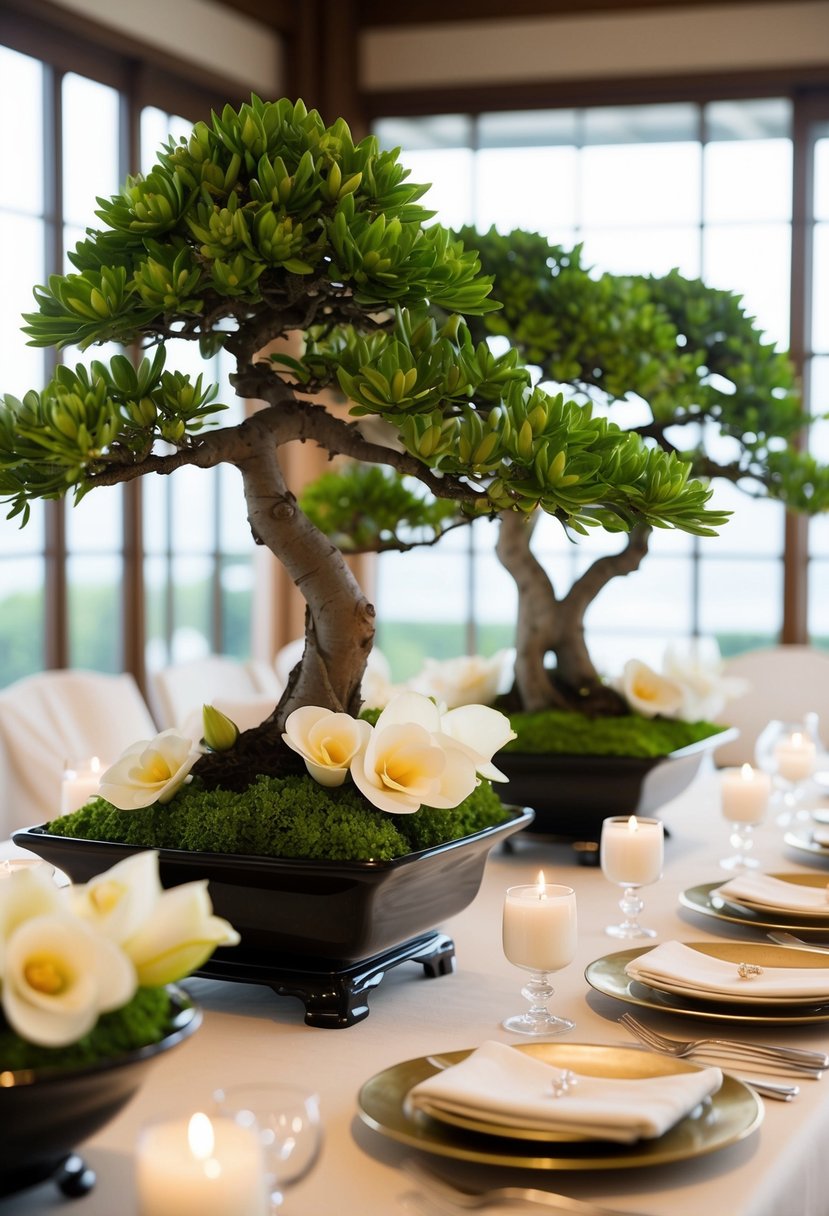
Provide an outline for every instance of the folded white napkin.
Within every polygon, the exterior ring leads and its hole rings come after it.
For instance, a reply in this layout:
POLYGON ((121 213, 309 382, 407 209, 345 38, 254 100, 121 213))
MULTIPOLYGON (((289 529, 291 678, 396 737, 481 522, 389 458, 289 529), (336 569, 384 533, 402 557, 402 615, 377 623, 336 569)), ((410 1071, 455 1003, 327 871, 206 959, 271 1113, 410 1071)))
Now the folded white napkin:
POLYGON ((718 887, 713 893, 723 898, 754 907, 783 911, 821 913, 829 917, 829 887, 825 884, 818 887, 805 886, 760 873, 741 874, 718 887))
POLYGON ((412 1088, 408 1099, 416 1109, 423 1099, 434 1108, 482 1121, 520 1129, 577 1132, 589 1137, 627 1143, 660 1136, 722 1085, 722 1071, 714 1067, 662 1076, 637 1079, 609 1078, 573 1074, 576 1081, 560 1096, 555 1096, 554 1085, 565 1071, 507 1045, 489 1040, 459 1063, 429 1077, 412 1088))
POLYGON ((762 967, 762 973, 740 978, 737 963, 711 957, 676 941, 667 941, 632 960, 625 967, 626 975, 658 989, 670 984, 670 989, 723 999, 751 997, 786 998, 802 997, 829 998, 829 967, 762 967))

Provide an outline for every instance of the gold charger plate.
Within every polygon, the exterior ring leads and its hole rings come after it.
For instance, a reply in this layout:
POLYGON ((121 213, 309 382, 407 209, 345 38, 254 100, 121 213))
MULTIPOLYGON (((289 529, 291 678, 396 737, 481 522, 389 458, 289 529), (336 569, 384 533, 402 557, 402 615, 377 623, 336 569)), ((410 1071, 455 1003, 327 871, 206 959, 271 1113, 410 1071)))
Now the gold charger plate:
MULTIPOLYGON (((752 1134, 762 1123, 763 1105, 755 1093, 730 1075, 725 1075, 721 1089, 692 1113, 659 1138, 623 1145, 606 1141, 550 1141, 548 1153, 542 1152, 538 1141, 508 1139, 454 1127, 413 1110, 406 1099, 411 1087, 438 1071, 427 1056, 399 1063, 375 1075, 363 1085, 358 1096, 359 1116, 372 1129, 402 1144, 443 1156, 486 1164, 544 1170, 589 1170, 657 1165, 696 1157, 722 1149, 752 1134)), ((687 1062, 634 1048, 544 1042, 518 1045, 514 1048, 556 1066, 594 1075, 632 1078, 677 1074, 693 1068, 687 1062)), ((453 1063, 471 1054, 471 1050, 446 1054, 453 1063)))
MULTIPOLYGON (((682 906, 715 919, 762 929, 781 929, 815 937, 829 938, 829 915, 825 924, 819 923, 814 916, 800 917, 795 913, 779 913, 729 902, 717 896, 717 890, 727 879, 722 879, 715 882, 697 885, 680 893, 679 901, 682 906)), ((810 886, 826 885, 827 880, 825 874, 807 873, 775 873, 773 877, 810 886)))
MULTIPOLYGON (((653 948, 649 945, 604 956, 590 963, 584 973, 588 982, 595 990, 625 1002, 662 1011, 715 1020, 769 1024, 794 1024, 829 1021, 829 1000, 804 1005, 771 1001, 748 1005, 699 999, 689 994, 677 994, 655 989, 628 976, 624 970, 628 962, 653 948)), ((824 962, 813 952, 786 947, 748 943, 689 942, 685 945, 714 957, 737 963, 746 962, 762 966, 786 965, 829 968, 829 956, 824 962)))

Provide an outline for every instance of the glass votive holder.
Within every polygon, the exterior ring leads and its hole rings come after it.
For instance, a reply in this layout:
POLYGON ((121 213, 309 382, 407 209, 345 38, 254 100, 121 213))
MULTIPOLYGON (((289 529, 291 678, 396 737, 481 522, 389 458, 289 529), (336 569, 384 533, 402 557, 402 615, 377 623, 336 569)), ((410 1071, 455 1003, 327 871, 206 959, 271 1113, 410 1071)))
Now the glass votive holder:
POLYGON ((251 1082, 231 1085, 213 1092, 215 1108, 219 1115, 232 1119, 241 1126, 255 1127, 263 1153, 269 1209, 272 1213, 282 1206, 285 1190, 294 1186, 308 1174, 318 1159, 322 1146, 322 1125, 318 1095, 299 1086, 269 1082, 251 1082))
POLYGON ((768 773, 753 769, 751 765, 745 764, 738 768, 724 769, 720 775, 721 810, 723 817, 732 825, 729 838, 734 854, 720 860, 720 867, 727 870, 736 870, 759 867, 759 862, 748 854, 753 847, 753 828, 765 819, 771 793, 771 778, 768 773))
POLYGON ((506 892, 502 918, 502 939, 505 956, 514 965, 532 973, 521 993, 530 1004, 529 1010, 506 1019, 501 1025, 511 1032, 532 1035, 547 1035, 572 1030, 575 1024, 572 1020, 552 1013, 547 1006, 555 993, 548 976, 573 962, 577 944, 577 917, 575 891, 569 886, 545 883, 543 872, 539 872, 536 884, 511 887, 506 892))
POLYGON ((653 883, 661 877, 664 857, 664 826, 659 819, 630 816, 612 816, 603 821, 600 843, 600 863, 603 874, 611 882, 625 888, 619 905, 625 917, 621 923, 605 927, 606 934, 625 939, 656 936, 656 931, 642 926, 638 919, 645 904, 637 893, 639 887, 653 883))
POLYGON ((258 1129, 251 1125, 242 1125, 230 1117, 200 1111, 178 1116, 162 1116, 146 1125, 139 1136, 136 1158, 136 1184, 138 1216, 180 1216, 184 1213, 208 1213, 212 1216, 268 1216, 269 1211, 263 1150, 258 1129))

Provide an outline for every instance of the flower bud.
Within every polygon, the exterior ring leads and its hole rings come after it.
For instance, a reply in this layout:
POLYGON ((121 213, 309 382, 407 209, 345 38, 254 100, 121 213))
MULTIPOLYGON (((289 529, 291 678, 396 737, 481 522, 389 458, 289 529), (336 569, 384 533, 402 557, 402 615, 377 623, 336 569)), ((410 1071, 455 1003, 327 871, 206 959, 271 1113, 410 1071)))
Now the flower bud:
POLYGON ((225 714, 211 705, 205 704, 203 708, 203 742, 210 750, 218 752, 230 750, 235 744, 239 736, 239 730, 235 723, 225 714))

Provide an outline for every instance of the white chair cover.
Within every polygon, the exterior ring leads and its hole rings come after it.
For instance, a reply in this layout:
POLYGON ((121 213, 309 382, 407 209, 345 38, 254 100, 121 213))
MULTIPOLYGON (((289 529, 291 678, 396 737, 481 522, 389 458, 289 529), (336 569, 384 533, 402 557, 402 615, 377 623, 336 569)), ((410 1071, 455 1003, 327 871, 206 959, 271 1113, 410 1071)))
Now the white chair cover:
POLYGON ((156 715, 163 727, 189 728, 196 713, 200 717, 203 704, 212 704, 221 709, 220 701, 233 704, 238 710, 248 701, 256 704, 249 707, 257 713, 264 700, 270 702, 269 714, 278 701, 283 686, 273 669, 266 663, 258 660, 241 661, 227 656, 212 655, 167 667, 151 677, 156 715))
POLYGON ((53 670, 26 677, 0 691, 0 775, 3 797, 0 807, 0 833, 6 837, 11 831, 56 817, 60 812, 61 777, 67 760, 87 760, 97 756, 104 768, 110 764, 133 742, 154 737, 157 732, 152 716, 131 674, 116 675, 80 670, 53 670))

